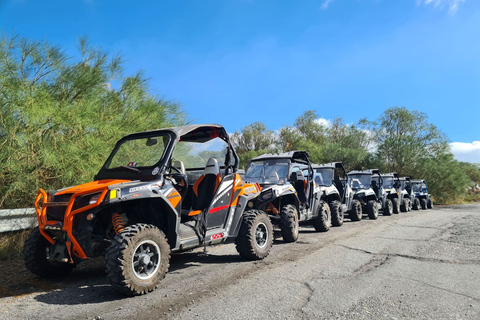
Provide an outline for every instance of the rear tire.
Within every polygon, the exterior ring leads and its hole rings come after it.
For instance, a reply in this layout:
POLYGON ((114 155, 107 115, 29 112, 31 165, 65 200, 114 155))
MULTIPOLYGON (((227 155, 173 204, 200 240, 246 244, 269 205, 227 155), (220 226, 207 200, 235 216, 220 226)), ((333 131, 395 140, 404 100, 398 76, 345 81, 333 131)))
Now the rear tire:
POLYGON ((392 200, 388 199, 387 199, 385 203, 385 205, 382 211, 382 214, 385 216, 391 216, 393 213, 393 205, 392 200))
POLYGON ((430 197, 427 201, 427 208, 429 209, 433 209, 433 201, 430 197))
POLYGON ((424 198, 423 197, 420 201, 421 206, 422 210, 426 210, 427 208, 427 200, 424 198))
POLYGON ((378 208, 377 203, 375 200, 371 200, 367 202, 367 212, 369 219, 376 220, 378 217, 378 208))
POLYGON ((353 200, 352 203, 352 207, 350 211, 349 212, 349 216, 352 222, 353 221, 360 221, 362 218, 362 208, 361 203, 357 200, 353 200))
POLYGON ((163 232, 153 225, 145 224, 136 224, 127 227, 115 236, 105 256, 107 276, 114 287, 125 294, 131 296, 144 294, 152 291, 156 289, 168 270, 170 257, 170 248, 163 232))
POLYGON ((397 197, 392 199, 393 211, 394 214, 399 214, 400 212, 400 207, 399 198, 397 197))
POLYGON ((413 202, 413 207, 412 205, 413 210, 419 210, 420 208, 420 200, 417 198, 415 198, 413 202))
POLYGON ((243 215, 239 233, 235 240, 237 252, 244 258, 250 260, 259 260, 264 258, 268 255, 273 243, 273 227, 269 218, 265 212, 260 210, 247 210, 243 215))
POLYGON ((330 205, 331 216, 332 222, 332 226, 340 226, 343 224, 344 220, 344 213, 342 205, 339 201, 333 201, 330 205))
POLYGON ((280 226, 282 235, 284 242, 293 242, 297 241, 299 232, 299 223, 297 210, 294 205, 289 204, 282 207, 280 214, 280 226))
POLYGON ((312 220, 313 225, 316 231, 321 232, 325 232, 329 230, 331 226, 331 213, 328 204, 323 201, 320 201, 317 217, 312 220))
POLYGON ((47 260, 48 252, 51 246, 50 242, 47 241, 39 231, 39 227, 35 227, 25 241, 23 249, 23 257, 26 267, 35 275, 46 278, 56 278, 64 276, 71 272, 74 266, 73 264, 66 262, 67 263, 59 262, 54 262, 47 260))

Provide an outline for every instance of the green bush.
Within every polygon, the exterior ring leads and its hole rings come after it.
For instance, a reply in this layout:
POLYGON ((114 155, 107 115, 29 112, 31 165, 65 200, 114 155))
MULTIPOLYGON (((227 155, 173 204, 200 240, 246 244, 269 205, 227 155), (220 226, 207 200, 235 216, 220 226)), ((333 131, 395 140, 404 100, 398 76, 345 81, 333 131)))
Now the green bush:
POLYGON ((122 56, 112 55, 90 46, 85 38, 79 40, 79 58, 75 59, 66 55, 63 49, 45 41, 33 41, 16 36, 10 37, 0 38, 0 164, 0 208, 31 207, 38 188, 55 189, 90 181, 102 165, 117 140, 129 133, 185 124, 188 118, 178 103, 167 101, 150 93, 148 82, 142 72, 129 76, 124 76, 122 56))

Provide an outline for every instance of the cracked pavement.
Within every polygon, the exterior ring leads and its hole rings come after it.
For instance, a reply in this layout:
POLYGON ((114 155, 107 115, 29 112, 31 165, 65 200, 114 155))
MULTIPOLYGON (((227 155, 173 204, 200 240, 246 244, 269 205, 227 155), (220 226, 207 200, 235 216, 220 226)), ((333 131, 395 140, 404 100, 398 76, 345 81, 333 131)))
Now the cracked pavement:
POLYGON ((458 206, 435 206, 434 210, 416 211, 390 216, 381 216, 375 221, 365 219, 359 222, 351 222, 347 218, 343 227, 335 227, 325 233, 314 232, 312 227, 302 225, 298 243, 285 244, 278 235, 270 254, 264 261, 250 262, 241 260, 232 244, 210 248, 205 256, 200 250, 173 256, 170 270, 157 291, 140 297, 126 298, 113 290, 104 275, 101 261, 93 261, 79 267, 65 279, 52 282, 41 280, 7 288, 9 293, 0 299, 0 319, 158 319, 423 319, 480 319, 480 203, 458 206))

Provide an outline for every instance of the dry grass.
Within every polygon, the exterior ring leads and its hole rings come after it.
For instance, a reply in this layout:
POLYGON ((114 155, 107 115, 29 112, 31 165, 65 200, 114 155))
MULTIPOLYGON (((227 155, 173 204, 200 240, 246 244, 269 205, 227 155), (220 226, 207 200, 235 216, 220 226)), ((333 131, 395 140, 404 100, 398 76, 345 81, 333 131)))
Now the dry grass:
POLYGON ((28 231, 20 231, 4 233, 0 234, 0 260, 5 260, 20 259, 22 258, 23 246, 26 239, 31 231, 27 230, 28 231))

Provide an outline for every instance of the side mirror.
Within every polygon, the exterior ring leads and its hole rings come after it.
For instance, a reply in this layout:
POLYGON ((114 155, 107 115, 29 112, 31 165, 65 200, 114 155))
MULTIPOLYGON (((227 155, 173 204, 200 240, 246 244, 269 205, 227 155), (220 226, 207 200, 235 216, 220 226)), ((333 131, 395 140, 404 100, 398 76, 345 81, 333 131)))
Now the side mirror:
POLYGON ((148 146, 149 147, 157 144, 157 139, 153 138, 148 138, 146 142, 146 146, 148 146))

